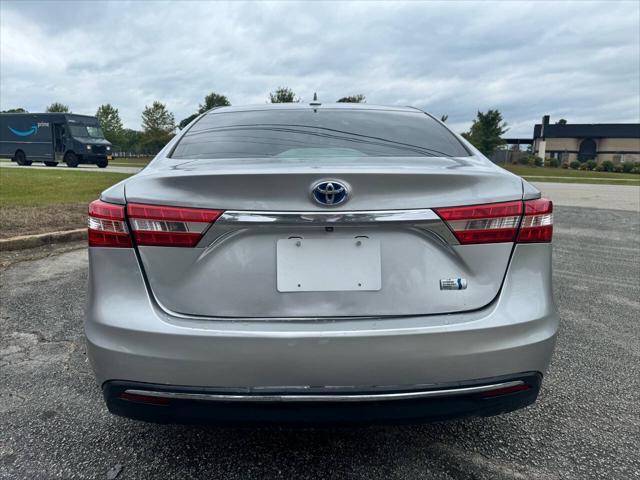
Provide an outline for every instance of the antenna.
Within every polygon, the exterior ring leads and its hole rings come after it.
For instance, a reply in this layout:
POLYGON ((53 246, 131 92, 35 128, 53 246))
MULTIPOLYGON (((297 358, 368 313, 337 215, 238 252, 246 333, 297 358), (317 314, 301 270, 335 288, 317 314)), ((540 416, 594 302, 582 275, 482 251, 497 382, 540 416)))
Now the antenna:
POLYGON ((318 93, 314 92, 313 101, 311 102, 310 103, 311 106, 317 106, 321 105, 321 102, 318 101, 317 94, 318 93))

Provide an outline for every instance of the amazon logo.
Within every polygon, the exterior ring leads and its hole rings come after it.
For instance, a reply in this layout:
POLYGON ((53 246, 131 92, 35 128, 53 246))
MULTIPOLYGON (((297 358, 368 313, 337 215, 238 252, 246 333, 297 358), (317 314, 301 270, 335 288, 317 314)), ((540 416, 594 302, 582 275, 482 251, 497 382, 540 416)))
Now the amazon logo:
POLYGON ((18 130, 11 127, 8 127, 11 132, 17 136, 26 137, 33 135, 37 133, 39 127, 49 127, 49 122, 39 122, 33 125, 29 130, 18 130))

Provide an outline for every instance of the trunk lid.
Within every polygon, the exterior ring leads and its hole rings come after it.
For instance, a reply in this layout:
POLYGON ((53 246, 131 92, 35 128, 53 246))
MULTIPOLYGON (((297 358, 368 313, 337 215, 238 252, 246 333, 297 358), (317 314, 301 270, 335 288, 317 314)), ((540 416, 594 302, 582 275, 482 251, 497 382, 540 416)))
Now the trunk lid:
POLYGON ((447 226, 430 209, 444 207, 521 200, 523 184, 519 178, 476 158, 419 158, 323 159, 321 167, 300 159, 201 160, 191 161, 163 159, 159 166, 155 163, 125 183, 126 202, 225 210, 195 248, 137 246, 149 285, 158 303, 168 310, 179 314, 209 317, 264 318, 305 318, 436 314, 478 309, 490 303, 500 290, 514 244, 458 245, 447 226), (343 204, 329 208, 316 204, 309 195, 312 185, 323 179, 337 179, 351 188, 351 198, 343 204), (366 265, 363 281, 379 275, 380 285, 358 285, 360 277, 349 269, 352 259, 355 270, 366 265), (466 289, 441 291, 441 280, 464 280, 466 289), (298 291, 291 291, 301 279, 310 283, 298 291), (294 257, 299 252, 317 252, 294 257), (353 288, 344 286, 353 280, 353 288))

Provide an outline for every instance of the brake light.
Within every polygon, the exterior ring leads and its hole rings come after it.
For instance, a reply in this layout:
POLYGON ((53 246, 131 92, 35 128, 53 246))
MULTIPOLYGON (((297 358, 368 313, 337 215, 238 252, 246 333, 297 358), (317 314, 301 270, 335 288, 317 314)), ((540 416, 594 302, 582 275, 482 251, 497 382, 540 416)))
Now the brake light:
POLYGON ((546 242, 550 242, 552 238, 553 228, 553 205, 551 201, 547 199, 524 201, 525 210, 517 241, 523 243, 546 242))
POLYGON ((88 213, 88 245, 94 247, 103 247, 130 248, 132 245, 125 220, 125 210, 123 206, 112 204, 97 200, 89 204, 88 213))
POLYGON ((519 201, 435 209, 436 213, 445 221, 457 239, 461 244, 472 244, 517 242, 551 242, 553 221, 552 212, 552 202, 545 199, 528 201, 519 201))
POLYGON ((210 210, 189 208, 134 204, 128 204, 127 213, 136 243, 142 246, 158 246, 191 247, 196 246, 209 226, 222 214, 223 210, 210 210))

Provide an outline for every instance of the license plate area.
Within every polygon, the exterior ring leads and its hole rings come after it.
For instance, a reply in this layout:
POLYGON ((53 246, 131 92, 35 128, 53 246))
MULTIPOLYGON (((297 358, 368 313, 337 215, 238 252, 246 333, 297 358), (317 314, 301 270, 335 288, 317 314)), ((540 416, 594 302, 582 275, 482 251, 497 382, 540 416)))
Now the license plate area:
POLYGON ((297 238, 281 239, 277 241, 277 291, 282 292, 301 292, 362 291, 377 291, 381 289, 381 268, 380 241, 366 237, 357 237, 345 239, 309 239, 297 238))

